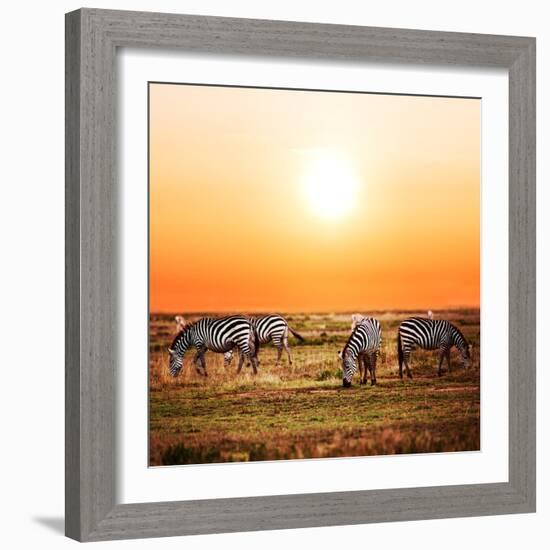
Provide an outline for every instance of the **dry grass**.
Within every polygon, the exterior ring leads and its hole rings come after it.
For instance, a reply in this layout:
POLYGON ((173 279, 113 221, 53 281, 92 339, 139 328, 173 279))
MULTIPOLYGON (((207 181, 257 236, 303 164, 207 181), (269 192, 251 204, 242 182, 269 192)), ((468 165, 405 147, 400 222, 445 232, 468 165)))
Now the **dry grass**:
POLYGON ((426 452, 478 450, 479 443, 479 310, 437 311, 435 317, 448 319, 458 325, 469 340, 475 344, 472 368, 465 370, 460 366, 457 355, 453 354, 453 371, 439 378, 436 373, 437 353, 418 351, 413 354, 412 365, 414 380, 400 381, 397 372, 395 333, 400 320, 414 313, 372 312, 382 323, 383 341, 377 372, 378 386, 358 386, 358 374, 351 389, 342 389, 340 364, 337 355, 349 335, 350 314, 294 314, 286 316, 290 324, 306 338, 304 345, 291 338, 294 365, 288 365, 285 355, 280 366, 275 365, 276 352, 270 345, 261 348, 259 375, 253 376, 249 367, 236 376, 235 365, 225 369, 222 354, 207 353, 208 378, 200 377, 191 366, 193 353, 187 354, 183 371, 174 379, 168 374, 166 350, 174 336, 173 316, 152 315, 150 350, 150 465, 161 465, 212 462, 304 458, 426 452))

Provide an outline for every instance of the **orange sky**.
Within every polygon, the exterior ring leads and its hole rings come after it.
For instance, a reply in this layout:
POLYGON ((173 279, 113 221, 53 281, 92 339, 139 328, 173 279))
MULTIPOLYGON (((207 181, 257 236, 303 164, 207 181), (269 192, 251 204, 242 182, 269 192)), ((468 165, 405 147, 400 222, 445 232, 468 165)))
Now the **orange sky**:
POLYGON ((150 84, 150 308, 152 312, 219 311, 338 311, 479 306, 480 256, 480 100, 157 84, 150 84), (328 200, 323 213, 316 208, 312 190, 323 184, 328 200), (347 191, 352 201, 346 209, 341 203, 347 191))

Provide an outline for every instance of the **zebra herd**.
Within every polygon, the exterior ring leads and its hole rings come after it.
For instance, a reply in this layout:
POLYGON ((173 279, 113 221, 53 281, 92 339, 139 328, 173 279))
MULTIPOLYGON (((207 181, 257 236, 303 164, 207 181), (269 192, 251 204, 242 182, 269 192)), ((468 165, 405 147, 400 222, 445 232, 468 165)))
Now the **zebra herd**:
POLYGON ((185 324, 184 319, 178 315, 175 320, 178 329, 178 333, 169 349, 170 359, 170 373, 174 376, 178 375, 183 365, 183 357, 188 348, 193 347, 197 350, 194 360, 195 367, 198 373, 207 376, 206 366, 204 356, 208 350, 224 354, 224 366, 229 366, 232 360, 234 348, 238 349, 239 359, 237 373, 241 371, 245 358, 249 361, 255 374, 257 373, 258 361, 257 357, 260 345, 272 341, 278 352, 277 363, 279 363, 282 354, 283 346, 287 353, 289 362, 292 365, 292 360, 288 342, 289 331, 302 342, 304 338, 290 327, 285 319, 279 315, 273 314, 264 316, 250 317, 236 315, 220 318, 202 318, 192 324, 185 324))
MULTIPOLYGON (((239 351, 238 374, 247 359, 256 375, 258 368, 258 353, 261 345, 272 342, 278 352, 277 360, 279 364, 284 347, 291 365, 292 358, 288 344, 289 332, 302 342, 303 337, 289 326, 287 320, 280 315, 271 314, 252 317, 235 315, 219 318, 202 318, 187 325, 182 317, 176 317, 178 333, 168 350, 170 357, 169 371, 172 376, 177 376, 183 367, 183 356, 189 348, 193 347, 197 350, 193 362, 198 373, 207 376, 205 354, 208 350, 224 354, 224 366, 230 366, 234 350, 239 351)), ((397 343, 399 374, 403 379, 403 364, 408 377, 412 378, 409 362, 411 352, 415 349, 439 350, 438 376, 442 374, 442 363, 446 359, 449 371, 451 370, 450 355, 451 348, 455 346, 460 354, 464 367, 471 366, 471 346, 458 328, 448 321, 436 319, 430 313, 428 318, 412 317, 400 322, 397 333, 397 343)), ((381 324, 376 318, 353 314, 351 333, 342 351, 338 353, 342 366, 343 387, 349 387, 354 374, 359 370, 359 384, 367 384, 367 370, 372 385, 376 384, 376 364, 381 344, 381 324)))

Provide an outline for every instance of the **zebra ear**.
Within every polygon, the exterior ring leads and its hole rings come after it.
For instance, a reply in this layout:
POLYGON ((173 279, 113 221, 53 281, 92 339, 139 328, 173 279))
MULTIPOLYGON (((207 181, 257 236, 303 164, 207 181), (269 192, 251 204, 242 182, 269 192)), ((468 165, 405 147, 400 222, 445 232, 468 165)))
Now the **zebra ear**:
POLYGON ((170 348, 168 348, 168 352, 171 356, 172 355, 175 353, 174 350, 173 350, 170 348))
POLYGON ((342 358, 342 352, 340 349, 338 352, 338 356, 341 360, 342 358))

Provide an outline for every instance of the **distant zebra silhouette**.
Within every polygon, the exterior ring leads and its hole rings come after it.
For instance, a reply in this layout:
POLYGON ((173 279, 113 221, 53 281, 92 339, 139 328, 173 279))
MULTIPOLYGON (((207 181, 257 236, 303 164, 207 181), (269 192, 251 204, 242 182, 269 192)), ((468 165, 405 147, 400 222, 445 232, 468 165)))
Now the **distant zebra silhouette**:
MULTIPOLYGON (((271 314, 267 315, 250 317, 250 321, 254 327, 261 345, 266 344, 272 341, 278 353, 277 358, 277 364, 279 364, 284 346, 287 353, 289 364, 292 364, 292 358, 288 342, 288 333, 293 334, 299 341, 304 341, 304 338, 297 332, 289 326, 285 318, 277 314, 271 314)), ((233 350, 229 350, 224 356, 226 366, 230 365, 233 355, 233 350)))
POLYGON ((184 326, 175 338, 168 351, 170 355, 170 364, 169 369, 172 376, 177 376, 183 367, 183 358, 186 351, 191 347, 195 347, 197 351, 194 361, 195 368, 199 374, 207 375, 204 356, 207 350, 224 353, 236 346, 241 354, 237 372, 241 371, 245 356, 251 363, 255 375, 257 371, 257 354, 259 347, 259 343, 256 333, 248 318, 238 315, 220 318, 202 318, 193 323, 184 326), (202 373, 199 367, 199 362, 202 368, 202 373))
POLYGON ((438 375, 441 376, 443 359, 447 358, 448 370, 451 371, 450 352, 452 347, 456 346, 461 355, 464 366, 471 366, 470 352, 471 347, 459 329, 446 320, 436 320, 416 317, 404 320, 399 326, 397 338, 398 348, 399 376, 403 379, 403 363, 405 366, 408 378, 413 378, 408 365, 411 351, 418 347, 430 350, 439 349, 439 358, 438 375))
POLYGON ((370 373, 371 386, 376 384, 376 363, 381 343, 381 327, 379 321, 374 318, 363 317, 359 323, 357 323, 344 348, 339 354, 342 361, 343 381, 343 386, 347 387, 351 386, 351 380, 359 365, 360 384, 366 384, 367 380, 367 368, 370 373))

